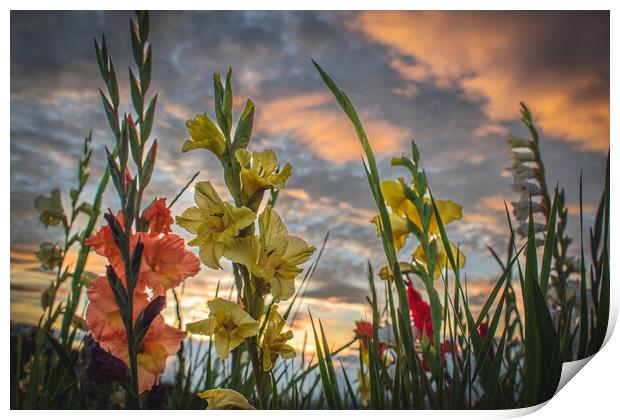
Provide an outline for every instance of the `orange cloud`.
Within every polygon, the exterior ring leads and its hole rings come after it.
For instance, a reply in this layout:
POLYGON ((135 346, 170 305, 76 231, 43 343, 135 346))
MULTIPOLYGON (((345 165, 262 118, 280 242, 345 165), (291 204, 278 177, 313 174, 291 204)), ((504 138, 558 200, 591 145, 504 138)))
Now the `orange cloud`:
POLYGON ((505 204, 507 204, 510 211, 511 207, 511 202, 516 200, 514 199, 516 198, 502 195, 495 195, 493 196, 483 197, 480 201, 479 205, 477 206, 479 210, 490 210, 494 212, 499 212, 505 215, 505 204))
MULTIPOLYGON (((323 158, 338 163, 359 159, 363 152, 353 127, 341 110, 336 107, 334 99, 327 93, 308 93, 284 97, 270 102, 261 104, 258 108, 258 115, 256 121, 256 131, 269 135, 277 135, 286 134, 307 145, 323 158)), ((376 153, 383 154, 395 153, 399 151, 399 145, 408 137, 408 131, 389 122, 378 118, 368 113, 360 112, 368 136, 376 153)))
MULTIPOLYGON (((552 33, 547 26, 550 19, 558 16, 537 14, 527 15, 513 13, 401 12, 371 12, 360 13, 350 23, 351 28, 361 32, 373 41, 387 46, 393 57, 390 64, 408 82, 431 82, 440 88, 459 87, 469 99, 480 101, 488 118, 493 122, 516 119, 518 102, 523 100, 531 107, 539 127, 548 135, 579 143, 588 150, 607 150, 609 146, 609 98, 607 68, 579 64, 578 68, 562 67, 557 56, 577 48, 570 42, 562 39, 563 35, 552 33), (556 44, 548 48, 549 39, 556 44)), ((478 134, 501 132, 496 124, 487 124, 478 134)))

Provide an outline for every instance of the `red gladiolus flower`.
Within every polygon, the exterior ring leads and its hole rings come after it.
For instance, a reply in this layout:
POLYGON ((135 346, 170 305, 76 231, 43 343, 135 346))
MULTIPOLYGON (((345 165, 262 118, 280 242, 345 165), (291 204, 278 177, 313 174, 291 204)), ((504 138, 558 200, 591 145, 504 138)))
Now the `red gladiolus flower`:
POLYGON ((160 234, 166 235, 172 231, 170 227, 174 222, 169 209, 166 205, 166 198, 160 198, 153 201, 151 205, 145 209, 143 216, 144 220, 149 224, 149 231, 150 235, 156 236, 160 234))
POLYGON ((366 341, 371 338, 372 338, 373 334, 373 324, 369 322, 365 321, 356 321, 356 327, 354 331, 356 335, 356 338, 363 340, 361 341, 366 341))
POLYGON ((385 352, 389 347, 389 345, 388 344, 384 342, 380 342, 378 348, 378 353, 379 357, 383 357, 385 353, 385 352))
MULTIPOLYGON (((368 357, 369 343, 373 336, 373 324, 369 322, 360 320, 355 322, 357 327, 353 330, 357 339, 361 340, 361 347, 360 349, 362 361, 365 365, 369 363, 368 357)), ((386 351, 389 347, 388 343, 382 342, 379 340, 377 348, 379 357, 383 357, 386 351)))
MULTIPOLYGON (((445 359, 445 355, 451 353, 451 343, 448 339, 447 341, 442 342, 440 347, 441 353, 441 354, 445 359)), ((422 366, 425 371, 428 372, 430 371, 430 366, 427 360, 423 358, 422 362, 422 366)))
POLYGON ((483 322, 479 325, 478 330, 482 341, 484 341, 485 340, 488 333, 488 329, 489 327, 488 322, 483 322))
POLYGON ((409 283, 407 285, 407 290, 410 309, 414 324, 418 329, 422 337, 426 335, 429 339, 433 337, 433 328, 431 314, 430 305, 423 300, 419 292, 414 288, 413 284, 409 283))
MULTIPOLYGON (((489 324, 488 322, 483 322, 478 326, 478 330, 481 340, 484 342, 488 334, 489 324)), ((488 356, 492 359, 494 358, 495 354, 492 344, 489 349, 488 356)))

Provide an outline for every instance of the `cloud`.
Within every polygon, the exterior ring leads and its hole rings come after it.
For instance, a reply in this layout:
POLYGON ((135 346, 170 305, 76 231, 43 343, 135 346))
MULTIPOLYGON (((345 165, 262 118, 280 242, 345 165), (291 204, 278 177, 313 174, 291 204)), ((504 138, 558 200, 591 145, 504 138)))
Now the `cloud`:
MULTIPOLYGON (((386 259, 370 218, 376 211, 360 159, 362 153, 355 132, 312 66, 308 57, 315 57, 348 93, 360 113, 374 148, 379 152, 378 165, 382 178, 406 177, 408 172, 390 166, 390 155, 410 152, 408 140, 415 138, 435 196, 454 200, 463 205, 464 220, 447 226, 452 239, 462 245, 468 257, 467 274, 472 279, 497 273, 497 265, 484 247, 486 243, 504 250, 507 227, 500 200, 509 197, 510 179, 499 175, 511 162, 504 140, 507 131, 524 130, 517 120, 516 101, 535 91, 559 90, 571 79, 577 83, 565 92, 574 101, 576 87, 608 65, 607 46, 596 27, 586 34, 576 16, 567 20, 575 34, 568 36, 558 29, 558 18, 548 19, 546 32, 535 15, 510 15, 527 30, 518 36, 536 43, 536 48, 526 48, 525 41, 509 38, 516 31, 506 18, 500 19, 508 34, 493 34, 507 49, 503 51, 489 40, 489 15, 465 15, 473 28, 468 35, 465 22, 447 21, 455 29, 438 33, 434 15, 415 38, 427 37, 426 61, 394 40, 383 41, 358 28, 349 33, 343 25, 348 21, 361 22, 355 12, 153 12, 151 28, 154 56, 151 94, 160 93, 152 137, 159 140, 158 160, 144 203, 156 196, 173 198, 196 171, 201 171, 198 181, 209 180, 227 200, 220 162, 206 150, 181 154, 181 146, 187 137, 184 121, 197 113, 207 112, 213 117, 212 74, 233 68, 235 116, 239 115, 248 95, 257 108, 251 151, 273 147, 281 161, 293 164, 294 172, 278 200, 278 210, 292 233, 319 247, 328 229, 331 235, 321 261, 310 282, 301 315, 309 304, 330 330, 340 328, 346 340, 350 339, 352 320, 363 317, 367 285, 366 260, 377 269, 386 259), (511 99, 489 88, 503 82, 511 88, 527 85, 529 90, 511 99), (487 55, 489 51, 506 64, 506 82, 492 72, 505 68, 487 55), (484 55, 467 58, 472 53, 468 43, 481 44, 484 55), (471 82, 488 76, 490 81, 480 88, 471 82), (566 49, 562 38, 570 39, 574 48, 566 49), (522 21, 535 20, 535 32, 522 21), (439 63, 437 51, 444 51, 445 60, 439 63), (490 60, 481 71, 479 61, 490 60)), ((63 241, 61 229, 43 228, 33 207, 34 197, 60 186, 64 202, 67 206, 83 138, 92 126, 94 151, 90 169, 91 175, 82 199, 92 199, 105 164, 103 147, 113 143, 96 88, 102 86, 93 53, 92 37, 105 33, 120 83, 122 112, 131 111, 126 69, 132 62, 127 30, 130 12, 12 12, 11 22, 11 249, 27 244, 30 255, 42 240, 63 241)), ((578 199, 579 167, 584 169, 584 203, 596 203, 600 198, 605 159, 600 152, 582 151, 578 142, 568 143, 545 136, 541 145, 549 184, 565 186, 568 205, 578 199)), ((213 297, 218 279, 227 297, 232 273, 203 269, 199 276, 187 281, 182 306, 187 322, 205 315, 205 300, 213 297)), ((49 282, 32 259, 21 261, 12 257, 12 309, 28 307, 17 302, 35 278, 40 291, 49 282)), ((173 207, 175 216, 194 203, 191 186, 173 207)), ((391 30, 407 40, 411 31, 409 19, 394 21, 391 30)), ((609 91, 604 82, 583 93, 583 104, 609 91)), ((118 199, 110 185, 102 207, 118 209, 118 199)), ((549 135, 540 106, 529 101, 538 120, 549 135)), ((31 308, 39 309, 38 292, 24 296, 31 308)), ((174 323, 174 305, 171 301, 165 315, 174 323)), ((174 231, 189 239, 188 233, 175 226, 174 231)), ((579 223, 571 218, 568 227, 578 229, 579 223)), ((607 27, 594 17, 591 26, 607 27)), ((575 131, 572 120, 562 124, 575 131)), ((82 229, 85 224, 81 218, 75 228, 82 229)), ((584 220, 591 224, 592 212, 584 220)))
MULTIPOLYGON (((459 89, 469 100, 480 103, 487 117, 493 122, 516 119, 518 101, 523 100, 529 104, 540 127, 548 135, 580 143, 584 148, 592 150, 606 150, 609 146, 609 60, 607 55, 598 53, 609 47, 609 13, 536 12, 532 13, 498 12, 491 13, 469 12, 364 12, 351 19, 349 27, 366 35, 370 40, 388 47, 391 58, 390 64, 405 80, 421 83, 431 83, 443 89, 459 89)), ((497 124, 488 124, 480 129, 497 131, 497 124)))
MULTIPOLYGON (((335 101, 329 93, 305 93, 286 96, 262 104, 258 111, 256 131, 271 136, 288 135, 293 138, 312 148, 320 157, 333 162, 342 163, 359 159, 363 152, 353 127, 342 111, 335 106, 335 101)), ((388 154, 398 152, 402 143, 407 137, 408 131, 369 113, 362 113, 361 117, 364 123, 367 134, 373 141, 373 148, 377 154, 388 154)))

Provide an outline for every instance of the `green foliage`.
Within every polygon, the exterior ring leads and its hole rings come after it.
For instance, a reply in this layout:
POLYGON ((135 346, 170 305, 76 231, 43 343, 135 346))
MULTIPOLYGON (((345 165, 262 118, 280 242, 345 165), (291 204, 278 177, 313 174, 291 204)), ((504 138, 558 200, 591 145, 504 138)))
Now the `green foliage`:
MULTIPOLYGON (((369 184, 381 217, 381 236, 389 266, 393 269, 395 286, 399 295, 398 303, 391 299, 391 283, 387 283, 388 318, 378 317, 375 287, 370 269, 370 303, 373 315, 373 336, 368 343, 368 364, 370 387, 369 408, 514 408, 538 404, 552 397, 558 385, 563 361, 574 359, 573 338, 577 332, 571 324, 573 299, 567 300, 564 290, 555 297, 562 307, 559 325, 555 321, 546 298, 549 283, 555 288, 566 287, 573 263, 565 254, 571 239, 565 235, 567 215, 562 191, 556 193, 552 203, 546 191, 543 166, 538 147, 539 138, 528 108, 522 104, 522 120, 529 130, 533 140, 511 136, 509 144, 515 151, 515 179, 522 182, 531 177, 527 189, 529 205, 524 218, 522 210, 515 213, 518 221, 527 221, 526 244, 517 251, 514 230, 507 210, 510 235, 506 264, 490 249, 503 271, 476 319, 472 314, 466 291, 461 285, 458 258, 449 245, 448 237, 435 201, 431 194, 431 206, 427 207, 422 199, 428 187, 426 176, 419 168, 420 154, 413 142, 412 160, 404 156, 393 159, 392 164, 405 167, 411 174, 415 188, 404 187, 407 198, 415 205, 422 220, 422 230, 409 219, 408 226, 429 257, 429 270, 415 269, 415 274, 425 283, 434 327, 432 340, 421 339, 414 350, 407 310, 406 299, 402 299, 403 279, 393 246, 390 223, 380 187, 376 160, 359 118, 347 96, 315 61, 319 74, 353 124, 366 155, 368 165, 364 164, 369 184), (437 259, 437 250, 428 236, 429 213, 434 213, 450 267, 444 275, 443 307, 430 272, 437 259), (392 363, 396 367, 390 377, 377 372, 389 372, 385 363, 381 366, 377 343, 377 328, 382 322, 394 331, 395 354, 392 363), (517 308, 515 292, 511 284, 512 270, 517 265, 525 313, 520 314, 517 308), (449 353, 445 358, 436 344, 448 334, 449 353), (543 212, 547 222, 540 227, 535 221, 534 212, 543 212), (488 315, 491 319, 484 338, 480 332, 481 324, 488 315), (454 283, 454 293, 450 294, 447 279, 450 273, 454 283), (538 261, 537 246, 544 243, 542 261, 538 261), (542 195, 542 201, 533 203, 532 195, 542 195), (452 370, 446 370, 446 360, 452 361, 452 370), (428 364, 428 372, 420 369, 422 362, 428 364), (535 181, 540 188, 532 190, 530 184, 535 181), (530 150, 523 154, 522 148, 530 150)), ((607 231, 602 222, 608 215, 604 209, 608 192, 607 185, 593 233, 594 262, 591 279, 594 301, 600 297, 605 301, 598 309, 601 315, 590 332, 587 326, 588 300, 584 297, 587 290, 584 260, 582 255, 581 329, 584 343, 590 343, 589 349, 597 348, 594 342, 601 343, 606 329, 606 312, 601 307, 608 307, 608 270, 607 231), (597 291, 597 276, 600 280, 601 290, 597 291)), ((515 203, 515 209, 522 203, 515 203)))

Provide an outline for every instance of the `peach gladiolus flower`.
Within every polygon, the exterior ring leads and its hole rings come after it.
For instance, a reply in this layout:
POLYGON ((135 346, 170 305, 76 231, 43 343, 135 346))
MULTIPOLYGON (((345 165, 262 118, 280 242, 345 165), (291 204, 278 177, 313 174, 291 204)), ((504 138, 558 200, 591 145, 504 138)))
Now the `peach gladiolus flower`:
MULTIPOLYGON (((150 389, 157 381, 159 377, 165 371, 165 364, 168 357, 178 352, 182 340, 186 337, 187 333, 169 325, 165 324, 164 319, 162 315, 158 315, 153 321, 149 329, 142 342, 140 351, 137 356, 138 366, 138 386, 140 394, 150 389)), ((101 346, 129 365, 128 349, 127 344, 126 337, 120 337, 108 342, 102 342, 101 346)))
POLYGON ((165 363, 168 357, 177 353, 180 347, 181 341, 186 337, 187 333, 169 325, 165 324, 163 316, 158 315, 153 322, 143 341, 140 353, 138 353, 138 380, 140 393, 151 388, 165 369, 165 363))
MULTIPOLYGON (((85 242, 85 244, 92 247, 96 253, 106 258, 118 276, 124 281, 125 274, 124 273, 125 267, 119 250, 117 247, 113 237, 112 230, 108 224, 104 224, 95 234, 90 236, 85 242)), ((132 253, 139 240, 143 242, 147 234, 143 233, 134 234, 132 231, 130 239, 130 246, 132 253)), ((124 228, 124 220, 122 212, 118 211, 116 218, 120 226, 124 228)), ((141 272, 146 271, 142 265, 141 272)))
MULTIPOLYGON (((89 303, 86 313, 86 320, 88 328, 96 340, 103 342, 119 337, 125 337, 125 326, 122 319, 120 310, 115 300, 114 295, 107 278, 104 276, 100 276, 92 282, 87 291, 89 303)), ((137 288, 134 292, 134 319, 148 303, 148 298, 146 293, 142 288, 137 288)))
POLYGON ((198 257, 190 251, 186 249, 184 241, 179 235, 173 234, 169 234, 161 237, 152 237, 142 236, 145 246, 143 254, 142 264, 144 272, 143 276, 147 286, 153 289, 154 294, 159 295, 165 294, 166 290, 177 286, 187 278, 195 276, 200 270, 200 261, 198 257))
POLYGON ((160 198, 155 200, 154 200, 152 204, 144 210, 143 217, 149 226, 149 231, 150 235, 155 236, 162 234, 166 235, 172 231, 170 227, 174 222, 169 209, 166 205, 166 198, 160 198))
MULTIPOLYGON (((116 245, 113 237, 111 228, 106 224, 99 229, 96 234, 90 236, 85 242, 86 245, 92 247, 95 252, 100 255, 107 258, 109 260, 120 259, 120 253, 116 245)), ((116 219, 123 228, 124 226, 124 220, 122 212, 118 211, 116 219)))

